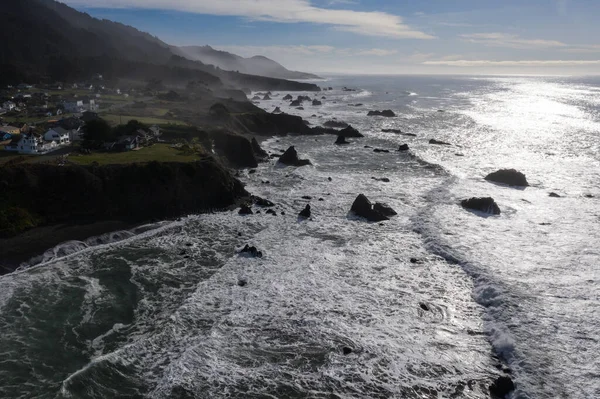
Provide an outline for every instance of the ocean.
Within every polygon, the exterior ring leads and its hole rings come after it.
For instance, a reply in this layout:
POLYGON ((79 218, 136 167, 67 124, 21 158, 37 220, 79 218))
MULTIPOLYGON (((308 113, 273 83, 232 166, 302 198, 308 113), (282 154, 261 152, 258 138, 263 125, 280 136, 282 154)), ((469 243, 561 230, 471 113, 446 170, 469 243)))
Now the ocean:
POLYGON ((0 398, 488 398, 490 383, 505 374, 517 384, 512 398, 561 398, 588 399, 600 397, 600 78, 537 77, 342 76, 316 83, 335 89, 317 94, 323 105, 304 104, 304 111, 291 108, 280 92, 258 105, 271 112, 277 105, 284 112, 300 115, 315 126, 332 119, 348 122, 366 136, 338 147, 333 136, 289 136, 266 139, 261 145, 274 154, 293 146, 314 165, 297 168, 263 162, 254 173, 240 172, 249 192, 276 202, 277 217, 264 213, 241 217, 236 211, 187 217, 53 248, 36 264, 0 278, 0 398), (367 223, 348 212, 360 192, 373 201, 388 203, 399 214, 385 223, 367 223), (530 188, 511 188, 484 181, 486 174, 502 168, 514 168, 526 174, 530 188), (490 217, 460 208, 460 199, 492 196, 503 213, 490 217), (247 243, 263 251, 263 258, 243 257, 238 252, 247 243), (367 111, 393 109, 397 118, 367 117, 367 111), (309 202, 312 208, 311 220, 296 217, 309 202), (430 138, 449 142, 451 146, 430 145, 430 138), (409 144, 409 152, 396 152, 400 144, 409 144), (404 133, 383 133, 382 129, 399 129, 404 133), (373 148, 389 149, 390 153, 374 153, 373 148))

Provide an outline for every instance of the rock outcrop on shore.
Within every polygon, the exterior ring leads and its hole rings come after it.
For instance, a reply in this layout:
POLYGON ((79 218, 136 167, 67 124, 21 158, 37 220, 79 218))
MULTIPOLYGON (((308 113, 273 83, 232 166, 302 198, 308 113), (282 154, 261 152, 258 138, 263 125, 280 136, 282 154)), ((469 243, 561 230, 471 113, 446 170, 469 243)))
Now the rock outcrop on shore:
POLYGON ((293 100, 293 96, 290 94, 288 94, 282 98, 282 100, 287 101, 289 101, 293 100))
POLYGON ((238 168, 257 167, 258 165, 257 153, 255 151, 255 146, 245 137, 229 132, 218 131, 212 134, 211 135, 216 152, 227 160, 231 166, 238 168))
POLYGON ((251 140, 251 146, 254 153, 257 158, 263 159, 268 157, 268 153, 261 147, 257 140, 253 137, 251 140))
POLYGON ((330 120, 323 123, 324 128, 325 127, 332 128, 345 128, 349 126, 349 124, 342 121, 330 120))
POLYGON ((461 206, 464 208, 481 212, 489 214, 498 215, 501 213, 500 209, 492 197, 484 197, 482 198, 474 198, 466 199, 461 201, 461 206))
POLYGON ((298 166, 298 167, 302 166, 311 165, 310 160, 304 159, 300 159, 296 150, 294 146, 291 146, 282 154, 278 161, 279 163, 290 166, 298 166))
POLYGON ((369 221, 376 222, 388 220, 390 219, 388 217, 378 210, 374 209, 373 205, 364 194, 359 194, 352 205, 351 210, 357 216, 365 218, 369 221))
POLYGON ((33 227, 57 224, 115 220, 138 222, 174 217, 230 207, 240 198, 248 195, 241 182, 232 176, 230 172, 211 156, 207 156, 200 161, 191 163, 160 163, 96 166, 60 166, 45 164, 27 164, 3 167, 0 181, 0 236, 9 237, 33 227))
POLYGON ((485 178, 485 180, 497 183, 505 184, 511 186, 518 186, 525 187, 530 186, 524 174, 514 169, 503 169, 489 174, 485 178))
POLYGON ((345 128, 339 131, 337 135, 342 136, 346 138, 361 138, 365 136, 362 134, 356 129, 350 125, 345 128))
POLYGON ((396 117, 396 114, 391 110, 386 110, 382 111, 376 110, 374 111, 369 111, 367 115, 368 116, 373 116, 392 117, 396 117))
POLYGON ((350 142, 346 141, 346 140, 345 136, 342 135, 338 135, 337 139, 334 144, 339 145, 343 145, 350 144, 350 142))

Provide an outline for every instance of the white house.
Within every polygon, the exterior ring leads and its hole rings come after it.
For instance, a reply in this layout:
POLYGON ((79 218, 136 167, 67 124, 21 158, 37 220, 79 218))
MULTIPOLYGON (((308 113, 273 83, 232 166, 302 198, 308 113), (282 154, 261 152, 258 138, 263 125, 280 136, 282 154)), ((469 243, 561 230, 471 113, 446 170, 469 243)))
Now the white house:
POLYGON ((7 101, 2 104, 2 108, 7 109, 5 110, 9 111, 13 110, 16 106, 17 105, 13 102, 11 101, 7 101))
POLYGON ((47 131, 44 135, 44 140, 49 142, 50 141, 55 142, 59 146, 67 145, 71 143, 70 136, 70 132, 61 127, 56 127, 47 131))
POLYGON ((71 101, 65 101, 63 105, 66 112, 73 113, 81 112, 84 108, 83 100, 75 100, 71 101))
POLYGON ((40 136, 32 134, 23 134, 20 140, 17 145, 17 151, 21 154, 25 154, 40 155, 45 154, 59 148, 55 141, 46 141, 40 136))

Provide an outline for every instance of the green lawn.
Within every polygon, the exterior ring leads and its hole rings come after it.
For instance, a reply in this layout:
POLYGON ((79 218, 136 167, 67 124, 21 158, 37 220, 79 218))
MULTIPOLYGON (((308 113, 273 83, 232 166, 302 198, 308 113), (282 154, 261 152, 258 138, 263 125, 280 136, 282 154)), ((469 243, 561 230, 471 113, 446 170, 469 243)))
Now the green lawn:
POLYGON ((71 154, 68 159, 72 162, 82 165, 89 165, 95 162, 101 165, 116 164, 142 163, 154 161, 165 162, 193 162, 201 159, 199 155, 186 155, 177 149, 172 148, 169 144, 155 144, 154 146, 142 148, 136 151, 109 153, 95 153, 88 155, 71 154))
POLYGON ((177 125, 188 125, 185 121, 173 120, 153 117, 137 116, 129 115, 107 114, 101 114, 100 117, 108 122, 112 124, 126 124, 130 120, 137 120, 142 123, 149 125, 157 124, 158 125, 166 125, 170 124, 177 125))

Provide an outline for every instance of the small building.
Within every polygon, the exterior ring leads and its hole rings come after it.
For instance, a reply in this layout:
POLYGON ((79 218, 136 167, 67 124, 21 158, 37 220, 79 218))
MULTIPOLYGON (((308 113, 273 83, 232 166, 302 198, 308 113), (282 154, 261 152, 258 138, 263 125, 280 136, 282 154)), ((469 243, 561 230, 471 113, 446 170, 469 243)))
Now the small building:
POLYGON ((0 133, 8 133, 13 135, 17 135, 21 133, 21 129, 18 127, 7 125, 5 126, 0 126, 0 133))
POLYGON ((61 127, 54 127, 46 132, 44 135, 44 141, 50 141, 55 142, 58 146, 62 146, 70 144, 71 140, 70 132, 61 127))
MULTIPOLYGON (((52 141, 45 141, 41 136, 34 134, 22 134, 17 146, 17 150, 19 154, 42 155, 50 152, 58 148, 59 146, 56 142, 52 141)), ((9 150, 8 148, 5 149, 9 150)))
POLYGON ((17 105, 13 102, 11 101, 7 101, 2 104, 2 108, 7 109, 5 110, 9 111, 13 110, 16 106, 17 105))
POLYGON ((140 145, 138 136, 122 136, 124 137, 120 138, 117 144, 118 147, 123 149, 127 151, 128 150, 133 150, 138 149, 140 145))

